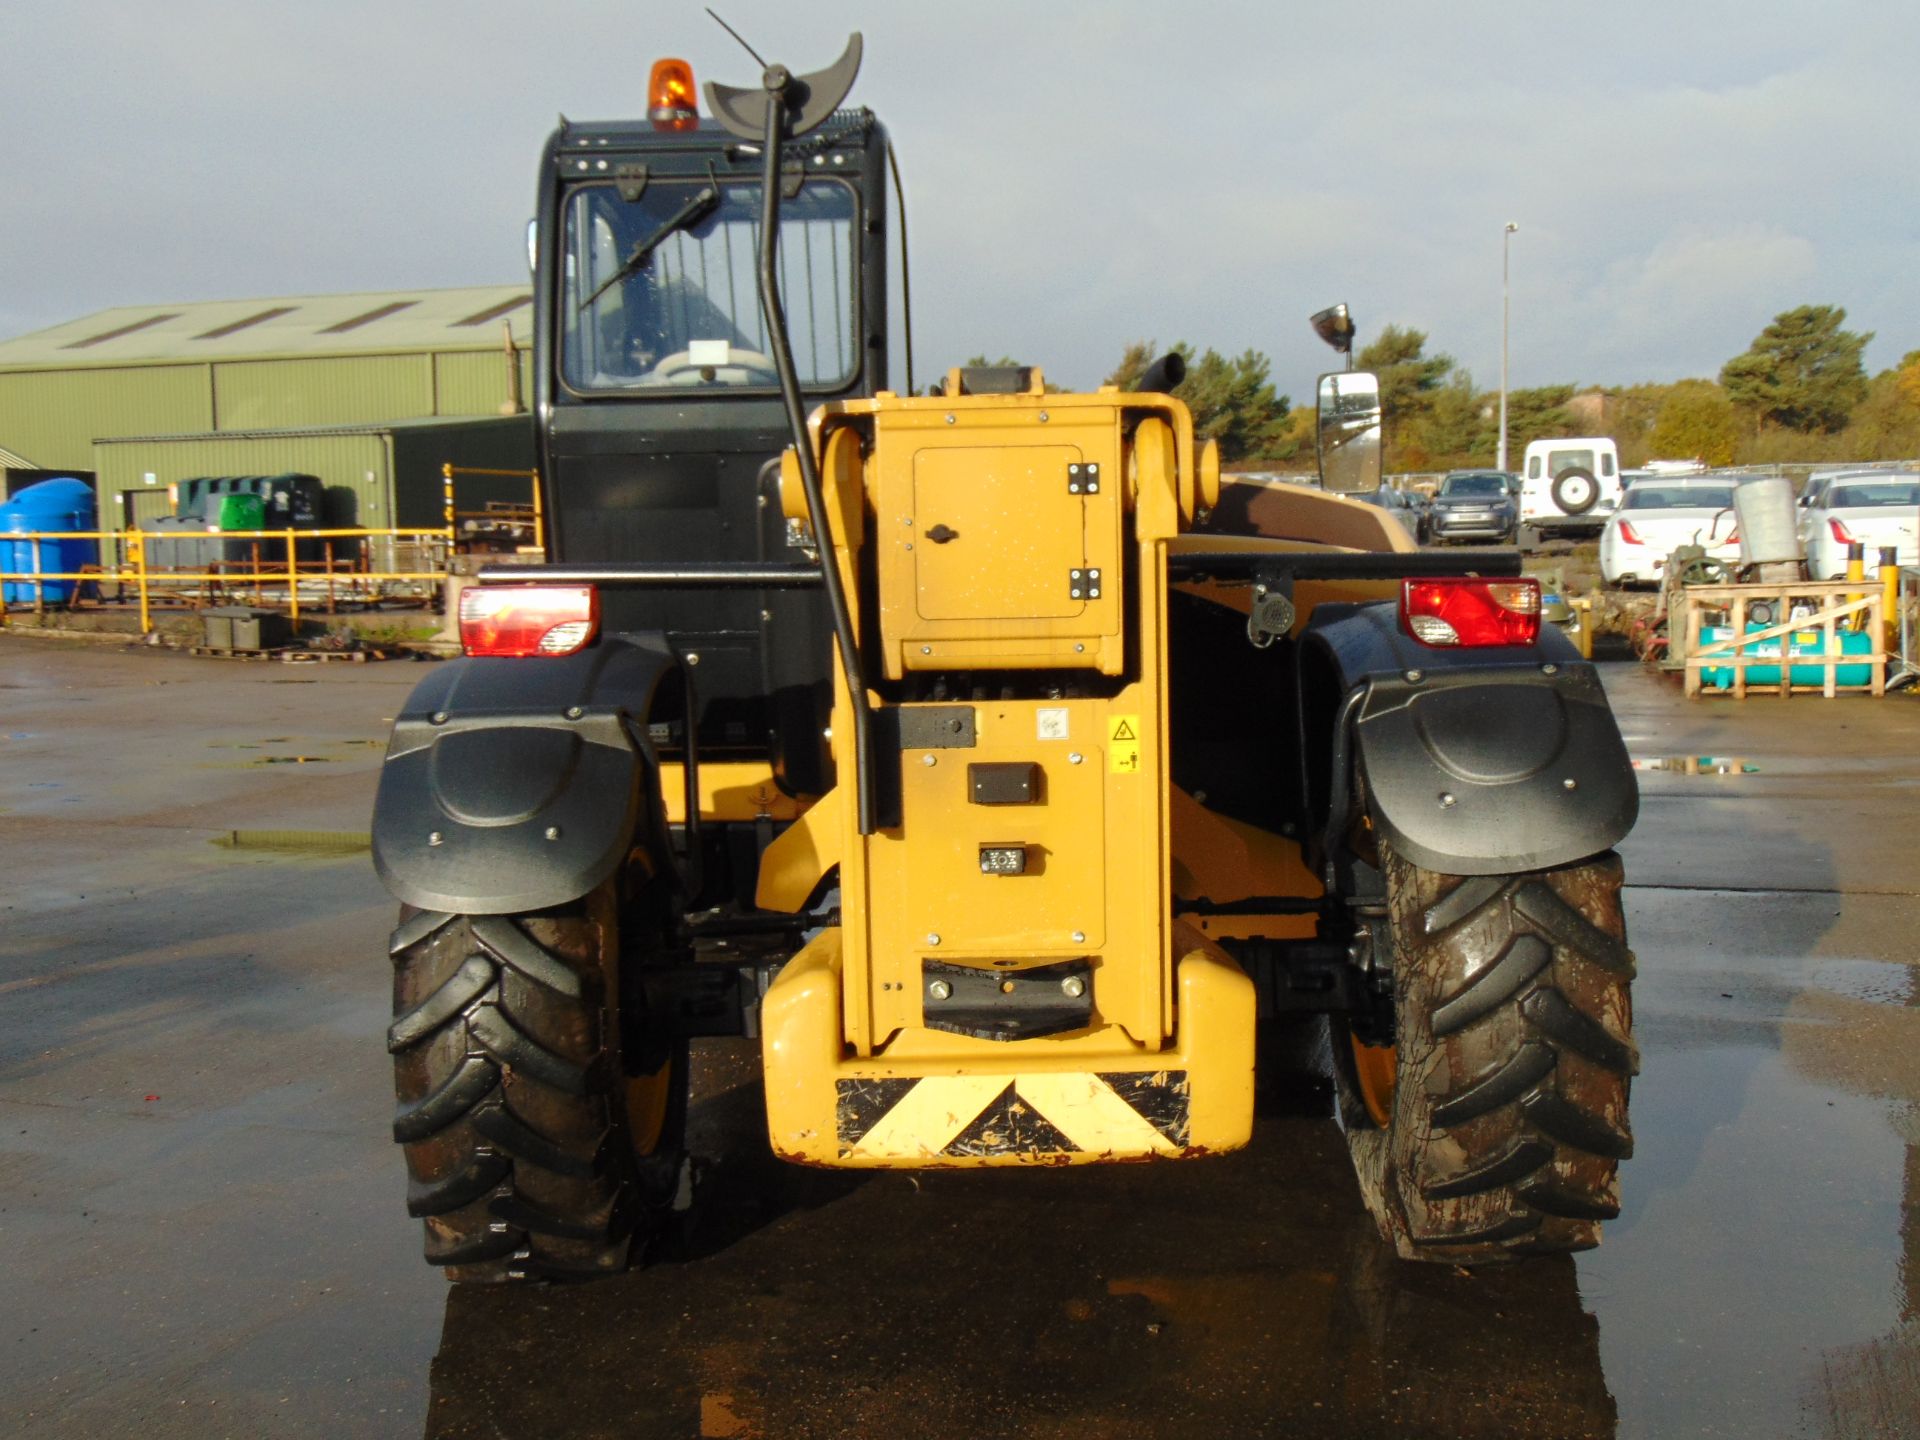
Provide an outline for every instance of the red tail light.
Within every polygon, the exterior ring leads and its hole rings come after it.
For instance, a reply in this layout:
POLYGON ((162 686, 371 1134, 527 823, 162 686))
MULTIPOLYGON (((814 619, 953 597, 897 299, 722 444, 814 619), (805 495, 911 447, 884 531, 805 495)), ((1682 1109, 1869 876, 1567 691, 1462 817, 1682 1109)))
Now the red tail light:
POLYGON ((510 657, 569 655, 585 647, 597 632, 600 615, 597 590, 592 586, 471 586, 461 593, 459 619, 462 645, 467 655, 510 657))
POLYGON ((1837 517, 1829 517, 1829 523, 1831 532, 1835 541, 1843 545, 1855 543, 1855 539, 1842 521, 1837 517))
POLYGON ((1541 589, 1537 579, 1493 580, 1464 577, 1436 579, 1404 579, 1399 610, 1402 629, 1422 644, 1435 647, 1521 646, 1536 642, 1541 618, 1541 589))
POLYGON ((698 125, 694 80, 690 65, 682 59, 666 58, 655 62, 649 80, 649 118, 656 130, 679 131, 696 129, 698 125))
POLYGON ((1629 521, 1622 519, 1619 524, 1618 529, 1619 538, 1624 543, 1636 545, 1641 545, 1645 543, 1637 534, 1629 521))

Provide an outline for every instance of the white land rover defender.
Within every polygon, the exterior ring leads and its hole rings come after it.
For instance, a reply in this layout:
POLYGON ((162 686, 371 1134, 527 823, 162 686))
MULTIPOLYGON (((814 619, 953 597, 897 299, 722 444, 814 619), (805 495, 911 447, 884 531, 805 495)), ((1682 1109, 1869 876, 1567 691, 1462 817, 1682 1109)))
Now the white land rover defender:
POLYGON ((1528 528, 1540 538, 1598 534, 1617 506, 1622 488, 1616 442, 1608 437, 1573 437, 1529 442, 1525 450, 1520 513, 1524 539, 1528 528))

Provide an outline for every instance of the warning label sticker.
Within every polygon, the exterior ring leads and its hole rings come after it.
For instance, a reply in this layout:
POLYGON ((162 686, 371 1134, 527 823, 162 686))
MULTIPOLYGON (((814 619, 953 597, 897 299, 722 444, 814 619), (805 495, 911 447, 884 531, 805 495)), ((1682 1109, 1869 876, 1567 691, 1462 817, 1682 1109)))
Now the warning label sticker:
POLYGON ((1037 738, 1041 740, 1065 740, 1070 738, 1070 711, 1065 708, 1044 707, 1037 710, 1037 738))
POLYGON ((1140 743, 1141 725, 1139 715, 1114 715, 1109 718, 1108 735, 1110 772, 1138 774, 1141 766, 1140 743))

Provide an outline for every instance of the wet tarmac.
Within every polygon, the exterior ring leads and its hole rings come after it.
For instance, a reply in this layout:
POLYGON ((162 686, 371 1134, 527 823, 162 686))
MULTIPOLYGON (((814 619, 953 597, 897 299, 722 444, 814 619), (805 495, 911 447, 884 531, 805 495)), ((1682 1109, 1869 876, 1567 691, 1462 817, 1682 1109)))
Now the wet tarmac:
POLYGON ((588 1288, 453 1291, 421 1263, 388 1125, 386 901, 361 853, 381 734, 420 668, 380 664, 294 678, 257 666, 0 638, 0 1434, 27 1436, 1350 1436, 1920 1436, 1920 875, 1910 818, 1920 794, 1920 700, 1695 701, 1625 664, 1604 671, 1636 757, 1740 757, 1738 771, 1644 770, 1642 823, 1625 847, 1643 1070, 1633 1096, 1637 1154, 1623 1169, 1624 1209, 1600 1249, 1574 1259, 1468 1271, 1400 1264, 1372 1238, 1348 1171, 1312 1026, 1279 1037, 1251 1149, 1187 1166, 859 1177, 786 1168, 766 1154, 753 1047, 719 1042, 702 1049, 692 1133, 704 1155, 703 1222, 677 1253, 644 1271, 588 1288))

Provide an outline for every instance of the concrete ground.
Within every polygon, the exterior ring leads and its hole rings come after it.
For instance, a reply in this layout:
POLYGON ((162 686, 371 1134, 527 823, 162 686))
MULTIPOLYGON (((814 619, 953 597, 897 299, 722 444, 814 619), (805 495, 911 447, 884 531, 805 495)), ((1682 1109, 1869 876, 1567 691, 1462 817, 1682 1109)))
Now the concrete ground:
POLYGON ((364 833, 385 727, 421 667, 244 665, 0 636, 0 1387, 0 1433, 22 1436, 709 1436, 1724 1435, 1920 1435, 1920 876, 1909 819, 1920 796, 1920 701, 1687 701, 1630 664, 1603 667, 1632 753, 1648 761, 1733 759, 1732 774, 1646 769, 1641 823, 1625 846, 1643 1072, 1633 1094, 1638 1153, 1623 1169, 1625 1210, 1599 1250, 1572 1259, 1470 1271, 1402 1265, 1383 1252, 1362 1215, 1310 1031, 1281 1060, 1249 1151, 1185 1166, 854 1177, 786 1168, 766 1153, 753 1048, 721 1042, 702 1049, 692 1133, 710 1167, 704 1224, 681 1255, 616 1281, 570 1289, 450 1290, 421 1261, 388 1136, 386 901, 362 853, 329 853, 325 835, 280 835, 283 848, 215 845, 236 830, 364 833))

